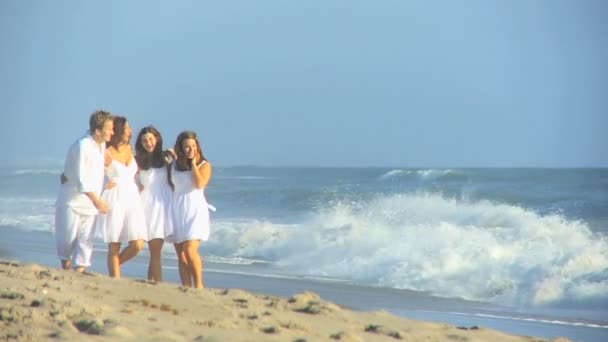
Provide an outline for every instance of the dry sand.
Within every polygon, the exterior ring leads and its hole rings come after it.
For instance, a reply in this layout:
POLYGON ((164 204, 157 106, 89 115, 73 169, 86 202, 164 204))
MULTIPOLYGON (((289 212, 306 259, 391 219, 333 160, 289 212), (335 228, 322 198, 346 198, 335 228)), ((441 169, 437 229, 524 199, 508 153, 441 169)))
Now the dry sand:
MULTIPOLYGON (((315 293, 306 292, 287 298, 254 294, 236 289, 185 289, 173 283, 152 284, 144 280, 128 279, 115 280, 96 273, 79 274, 75 272, 0 259, 0 341, 9 340, 37 341, 42 340, 71 340, 204 341, 413 341, 545 341, 539 338, 516 336, 478 327, 457 327, 446 324, 417 321, 398 317, 382 311, 366 312, 353 311, 320 299, 315 293)), ((553 341, 568 341, 560 338, 553 341)))

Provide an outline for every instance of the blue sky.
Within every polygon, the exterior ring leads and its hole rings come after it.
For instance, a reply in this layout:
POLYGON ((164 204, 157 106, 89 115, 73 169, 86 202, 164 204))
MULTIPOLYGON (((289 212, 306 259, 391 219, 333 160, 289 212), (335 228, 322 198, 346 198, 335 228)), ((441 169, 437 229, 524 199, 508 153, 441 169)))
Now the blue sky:
POLYGON ((257 165, 453 167, 480 166, 505 167, 531 166, 552 167, 608 166, 608 2, 600 0, 410 1, 282 1, 58 1, 0 0, 0 109, 4 123, 0 128, 0 143, 6 147, 0 160, 3 164, 61 162, 69 144, 86 130, 89 114, 99 107, 127 117, 135 132, 148 123, 160 128, 167 147, 181 130, 191 129, 199 133, 207 157, 216 165, 257 165))

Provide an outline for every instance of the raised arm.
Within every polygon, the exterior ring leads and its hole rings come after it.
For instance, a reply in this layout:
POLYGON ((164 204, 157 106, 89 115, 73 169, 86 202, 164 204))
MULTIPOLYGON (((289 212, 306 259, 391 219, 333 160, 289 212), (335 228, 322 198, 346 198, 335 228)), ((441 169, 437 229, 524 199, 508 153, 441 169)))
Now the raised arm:
POLYGON ((196 158, 192 158, 192 179, 194 187, 198 189, 204 188, 208 183, 211 177, 212 172, 212 168, 209 162, 205 162, 200 165, 196 165, 196 158))

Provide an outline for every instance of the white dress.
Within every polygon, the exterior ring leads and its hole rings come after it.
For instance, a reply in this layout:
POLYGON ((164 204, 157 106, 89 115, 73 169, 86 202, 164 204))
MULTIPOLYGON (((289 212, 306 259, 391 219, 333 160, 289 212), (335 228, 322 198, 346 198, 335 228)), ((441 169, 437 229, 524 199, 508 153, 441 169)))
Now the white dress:
MULTIPOLYGON (((174 185, 174 190, 172 202, 172 207, 174 234, 170 241, 174 243, 179 243, 190 240, 208 240, 210 233, 209 207, 204 194, 204 188, 197 189, 193 186, 192 177, 192 173, 190 170, 182 171, 177 171, 175 161, 172 165, 172 181, 174 185)), ((200 167, 205 161, 198 165, 200 167)))
POLYGON ((167 168, 163 166, 159 168, 152 167, 147 170, 140 170, 138 176, 139 180, 143 187, 140 196, 148 229, 148 239, 150 240, 159 238, 164 239, 173 234, 173 225, 171 211, 171 203, 173 192, 168 182, 167 173, 167 168))
POLYGON ((140 199, 139 190, 135 182, 135 175, 138 169, 136 161, 133 157, 129 165, 125 165, 116 160, 112 160, 111 164, 105 168, 106 177, 117 184, 109 189, 104 189, 101 198, 108 205, 110 210, 107 214, 98 216, 97 223, 97 231, 106 243, 113 242, 126 242, 143 239, 148 240, 147 228, 142 204, 140 199))

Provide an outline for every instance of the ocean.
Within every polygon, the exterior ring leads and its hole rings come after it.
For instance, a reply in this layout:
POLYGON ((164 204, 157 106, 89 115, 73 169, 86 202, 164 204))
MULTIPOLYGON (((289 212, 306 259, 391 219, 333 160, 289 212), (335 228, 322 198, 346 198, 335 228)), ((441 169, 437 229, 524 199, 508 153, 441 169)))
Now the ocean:
MULTIPOLYGON (((213 287, 237 287, 270 294, 291 295, 294 290, 313 290, 326 299, 361 310, 386 310, 401 316, 467 326, 480 325, 512 333, 550 338, 560 336, 580 341, 608 341, 608 168, 547 169, 543 168, 344 168, 243 166, 239 167, 216 167, 206 192, 207 200, 218 209, 212 215, 211 239, 201 245, 206 285, 213 287)), ((58 267, 52 236, 54 204, 59 182, 60 166, 4 166, 0 171, 0 256, 58 267)), ((146 276, 147 249, 125 266, 124 275, 142 278, 146 276)), ((176 259, 172 246, 165 246, 163 263, 165 280, 177 282, 176 259)), ((105 244, 96 240, 94 270, 105 274, 105 244)))

